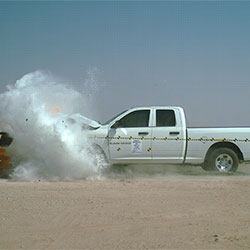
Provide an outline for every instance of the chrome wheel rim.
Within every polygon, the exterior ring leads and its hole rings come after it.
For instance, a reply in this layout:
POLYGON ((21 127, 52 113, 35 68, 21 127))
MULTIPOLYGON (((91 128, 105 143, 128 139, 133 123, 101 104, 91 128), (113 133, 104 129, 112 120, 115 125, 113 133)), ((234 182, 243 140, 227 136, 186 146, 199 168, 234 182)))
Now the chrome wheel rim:
POLYGON ((231 170, 233 166, 233 160, 231 156, 227 154, 220 154, 216 159, 215 161, 216 167, 220 172, 227 172, 231 170))

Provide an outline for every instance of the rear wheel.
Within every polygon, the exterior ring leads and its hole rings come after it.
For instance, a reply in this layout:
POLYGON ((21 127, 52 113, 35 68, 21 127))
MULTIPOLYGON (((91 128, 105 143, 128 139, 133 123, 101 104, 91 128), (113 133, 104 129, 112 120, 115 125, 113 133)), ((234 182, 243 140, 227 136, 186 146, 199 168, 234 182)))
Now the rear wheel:
POLYGON ((208 155, 208 156, 204 164, 203 169, 207 170, 208 171, 216 171, 224 173, 230 172, 234 172, 238 169, 239 161, 237 154, 232 150, 228 148, 218 148, 214 150, 208 155))

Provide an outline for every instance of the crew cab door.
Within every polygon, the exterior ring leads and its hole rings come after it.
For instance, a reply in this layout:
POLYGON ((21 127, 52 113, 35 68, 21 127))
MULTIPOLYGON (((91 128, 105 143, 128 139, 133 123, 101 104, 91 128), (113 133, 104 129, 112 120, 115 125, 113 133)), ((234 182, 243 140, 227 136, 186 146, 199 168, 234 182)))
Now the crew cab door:
POLYGON ((141 109, 133 110, 124 114, 123 116, 116 119, 111 124, 109 132, 109 139, 110 159, 113 164, 117 162, 122 163, 131 163, 140 161, 141 162, 151 160, 151 146, 152 128, 149 126, 151 121, 151 109, 149 108, 147 109, 141 109))
POLYGON ((171 163, 175 164, 182 163, 184 159, 186 141, 185 140, 185 130, 183 125, 181 121, 181 117, 177 109, 171 109, 157 108, 152 111, 153 116, 152 139, 152 161, 160 163, 171 163))

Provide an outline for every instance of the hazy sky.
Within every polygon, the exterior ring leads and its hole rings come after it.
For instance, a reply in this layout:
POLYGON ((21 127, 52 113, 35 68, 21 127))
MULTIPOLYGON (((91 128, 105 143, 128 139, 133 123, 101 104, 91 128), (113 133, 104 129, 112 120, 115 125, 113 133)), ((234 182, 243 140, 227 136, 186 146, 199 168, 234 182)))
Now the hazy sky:
POLYGON ((199 1, 105 2, 81 2, 77 1, 61 2, 19 2, 0 2, 0 90, 3 91, 6 84, 13 83, 23 75, 38 69, 47 70, 71 83, 79 88, 86 76, 86 71, 90 68, 97 68, 97 78, 100 83, 99 91, 96 98, 96 107, 98 112, 95 118, 102 121, 125 109, 135 106, 175 105, 184 107, 190 125, 225 125, 245 125, 250 126, 250 1, 199 1))

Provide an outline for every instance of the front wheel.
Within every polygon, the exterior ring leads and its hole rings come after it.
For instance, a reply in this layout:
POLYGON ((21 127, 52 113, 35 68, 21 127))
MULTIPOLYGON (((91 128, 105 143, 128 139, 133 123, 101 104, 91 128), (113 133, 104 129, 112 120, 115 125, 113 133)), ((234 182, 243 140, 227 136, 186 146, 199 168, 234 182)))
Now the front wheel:
POLYGON ((94 145, 89 149, 91 156, 92 154, 92 158, 94 165, 95 165, 100 168, 102 168, 107 165, 107 161, 108 163, 106 156, 104 152, 99 146, 95 145, 94 145))
POLYGON ((224 173, 230 172, 234 172, 238 169, 239 161, 237 154, 232 150, 228 148, 218 148, 214 150, 208 155, 208 158, 204 164, 204 169, 210 171, 216 171, 224 173))

